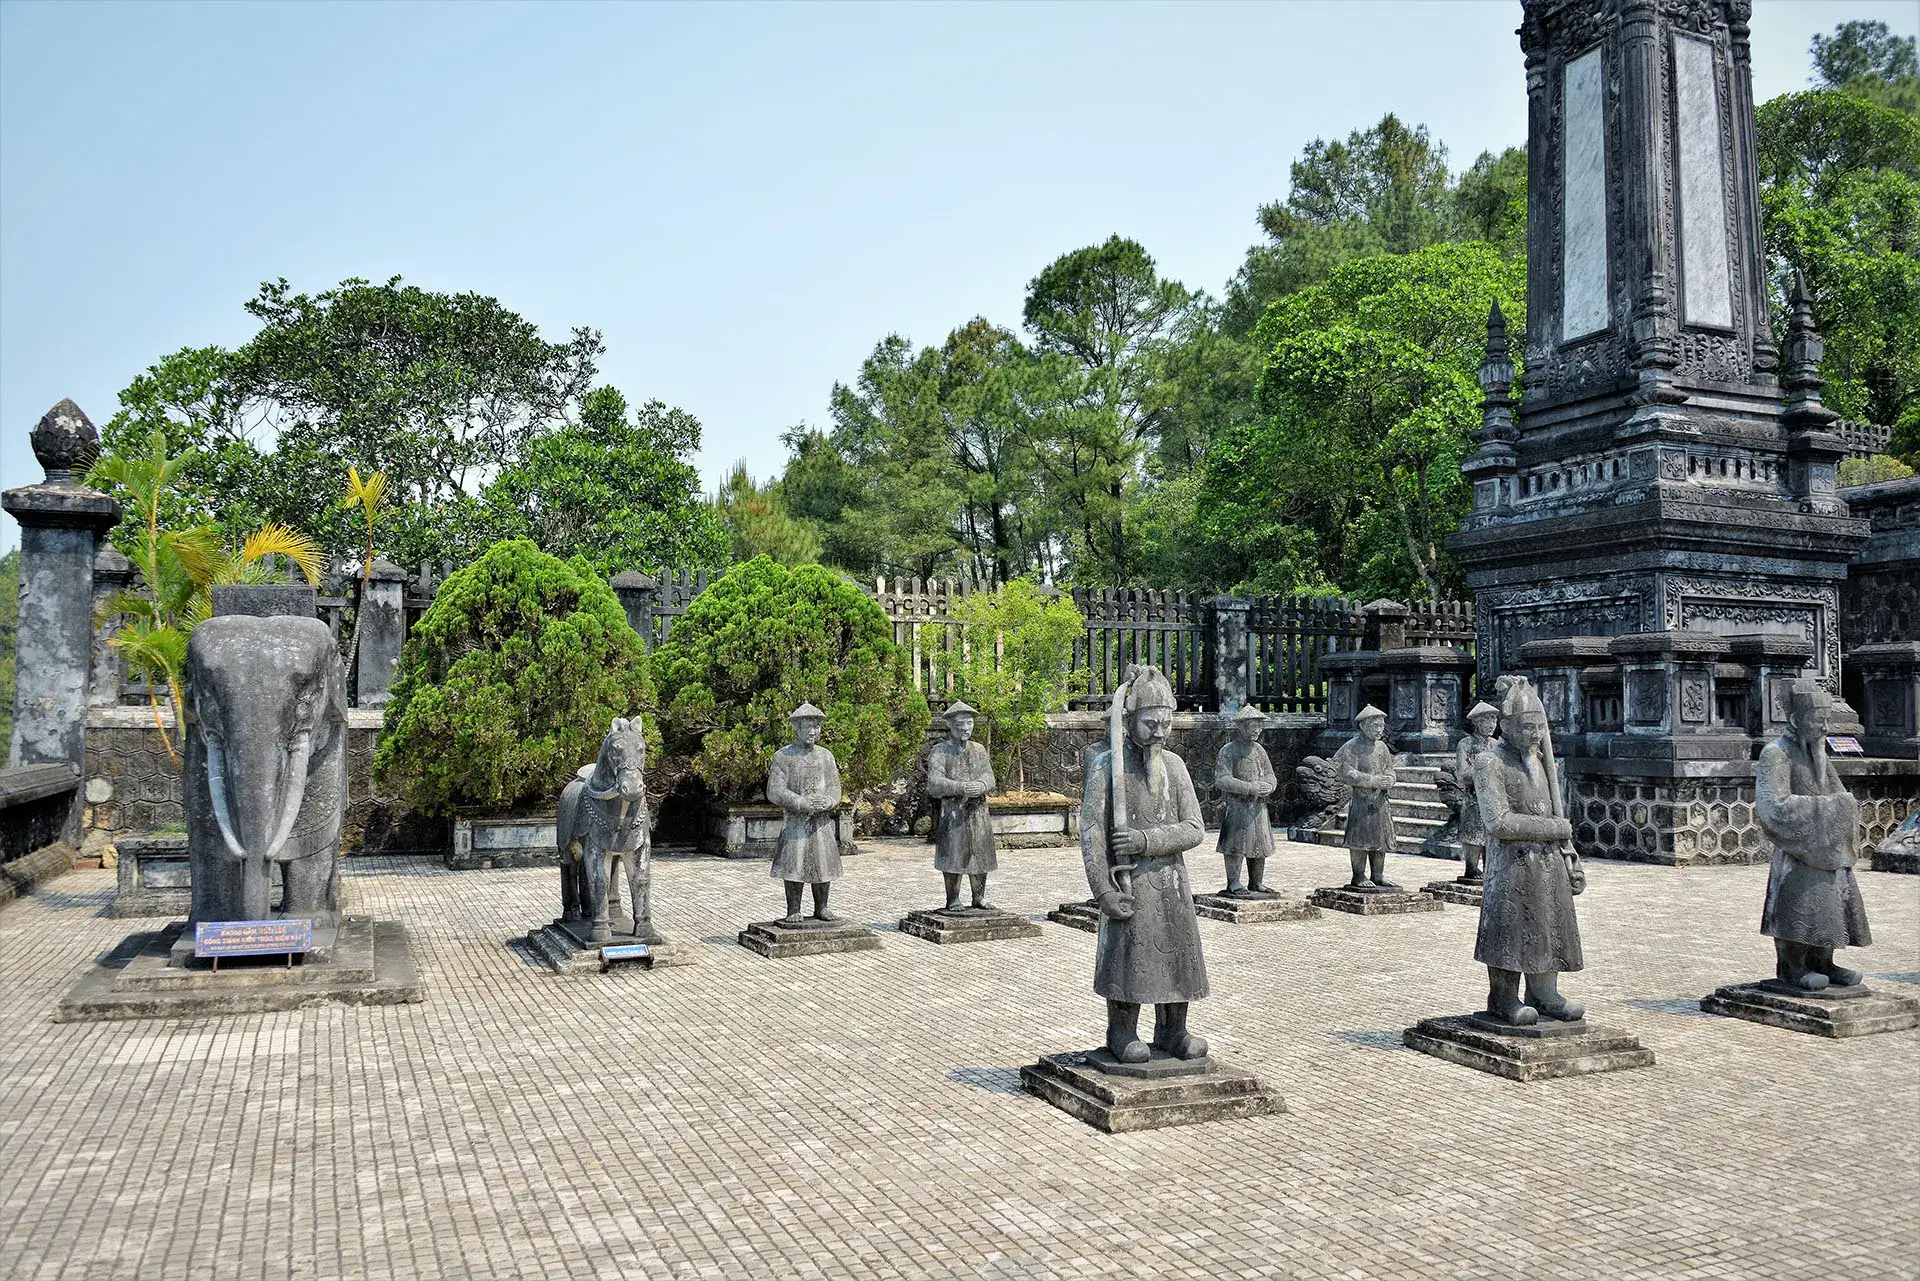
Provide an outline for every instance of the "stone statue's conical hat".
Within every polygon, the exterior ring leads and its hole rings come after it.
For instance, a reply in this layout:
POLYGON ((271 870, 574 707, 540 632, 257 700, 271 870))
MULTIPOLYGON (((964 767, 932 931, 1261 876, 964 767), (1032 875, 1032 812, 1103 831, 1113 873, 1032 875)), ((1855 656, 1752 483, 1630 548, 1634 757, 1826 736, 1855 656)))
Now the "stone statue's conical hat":
POLYGON ((1373 718, 1384 720, 1387 718, 1385 712, 1369 704, 1361 709, 1355 716, 1356 723, 1373 718))
POLYGON ((824 719, 824 712, 809 702, 804 702, 789 714, 789 720, 796 720, 808 718, 824 719))
POLYGON ((1467 712, 1467 718, 1469 722, 1483 715, 1492 715, 1496 717, 1500 715, 1500 709, 1484 701, 1479 701, 1467 712))
POLYGON ((1174 709, 1177 704, 1169 679, 1157 669, 1143 665, 1135 665, 1129 668, 1127 675, 1128 683, 1126 709, 1129 713, 1152 707, 1174 709))
POLYGON ((1253 721, 1264 722, 1267 715, 1251 704, 1244 704, 1232 719, 1235 723, 1253 721))
POLYGON ((956 700, 945 709, 942 715, 949 718, 958 715, 978 716, 977 710, 960 700, 956 700))

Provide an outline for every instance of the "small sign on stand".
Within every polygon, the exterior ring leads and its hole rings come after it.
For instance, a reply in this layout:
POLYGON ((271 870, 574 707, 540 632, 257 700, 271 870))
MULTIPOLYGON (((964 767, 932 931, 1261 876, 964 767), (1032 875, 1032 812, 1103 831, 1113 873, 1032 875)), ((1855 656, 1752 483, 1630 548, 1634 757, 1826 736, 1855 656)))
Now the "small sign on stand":
POLYGON ((1835 754, 1850 755, 1865 755, 1864 750, 1857 738, 1850 736, 1828 736, 1826 742, 1830 752, 1835 754))
POLYGON ((651 955, 650 945, 641 943, 603 946, 600 951, 603 970, 610 968, 618 962, 633 961, 643 961, 651 955))
POLYGON ((287 967, 292 967, 294 955, 310 953, 313 949, 313 921, 309 918, 286 918, 248 921, 200 922, 195 925, 195 958, 210 958, 215 972, 222 957, 285 954, 287 967))

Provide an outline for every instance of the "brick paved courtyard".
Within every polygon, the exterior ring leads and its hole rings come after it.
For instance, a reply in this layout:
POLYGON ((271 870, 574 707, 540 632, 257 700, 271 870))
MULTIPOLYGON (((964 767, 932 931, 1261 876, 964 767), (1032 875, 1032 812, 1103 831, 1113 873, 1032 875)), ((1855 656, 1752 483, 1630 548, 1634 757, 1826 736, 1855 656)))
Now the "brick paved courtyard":
MULTIPOLYGON (((732 944, 741 923, 770 916, 778 894, 761 864, 662 858, 655 874, 663 928, 705 943, 693 967, 585 978, 551 978, 507 942, 554 913, 552 870, 449 873, 428 862, 351 861, 345 886, 350 909, 408 923, 430 999, 404 1008, 336 1007, 195 1022, 54 1025, 47 1016, 75 974, 139 923, 102 918, 113 874, 76 872, 0 912, 0 1278, 864 1278, 1303 1277, 1860 1278, 1920 1275, 1920 1033, 1835 1042, 1697 1013, 1691 1001, 1722 982, 1761 976, 1771 952, 1755 929, 1765 871, 1592 864, 1581 917, 1592 969, 1567 984, 1596 1020, 1633 1030, 1659 1057, 1654 1069, 1522 1086, 1401 1049, 1399 1030, 1423 1016, 1471 1009, 1483 995, 1470 911, 1235 927, 1203 922, 1215 993, 1194 1019, 1222 1055, 1262 1073, 1287 1099, 1287 1115, 1122 1136, 1103 1135, 1017 1090, 1017 1068, 1041 1052, 1092 1046, 1103 1016, 1090 990, 1092 937, 1049 924, 1040 939, 943 948, 892 932, 896 918, 938 892, 925 846, 870 846, 835 892, 837 908, 887 929, 882 951, 771 963, 732 944)), ((1920 994, 1920 878, 1864 873, 1878 946, 1853 955, 1881 987, 1920 994)), ((1005 853, 997 900, 1034 915, 1084 892, 1075 850, 1005 853)), ((1275 884, 1300 889, 1344 878, 1343 852, 1292 845, 1276 861, 1275 884)), ((1451 865, 1399 858, 1395 879, 1419 885, 1451 865)), ((1201 882, 1213 888, 1216 859, 1195 855, 1201 882)))

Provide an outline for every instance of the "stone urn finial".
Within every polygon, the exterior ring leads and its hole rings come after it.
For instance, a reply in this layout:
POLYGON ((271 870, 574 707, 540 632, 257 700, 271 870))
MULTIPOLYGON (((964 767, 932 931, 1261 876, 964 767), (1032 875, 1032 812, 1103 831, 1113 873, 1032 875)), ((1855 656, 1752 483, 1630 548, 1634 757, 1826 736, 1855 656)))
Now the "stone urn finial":
POLYGON ((71 398, 61 400, 45 414, 31 432, 31 443, 34 454, 44 469, 48 484, 71 484, 75 471, 89 463, 99 449, 99 435, 93 424, 71 398))

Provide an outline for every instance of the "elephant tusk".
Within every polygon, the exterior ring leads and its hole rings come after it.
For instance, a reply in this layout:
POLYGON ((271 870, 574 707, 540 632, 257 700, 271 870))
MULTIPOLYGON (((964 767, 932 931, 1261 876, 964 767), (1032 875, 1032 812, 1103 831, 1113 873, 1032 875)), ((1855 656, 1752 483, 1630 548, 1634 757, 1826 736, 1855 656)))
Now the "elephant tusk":
POLYGON ((226 766, 224 748, 216 737, 209 735, 205 739, 208 756, 208 781, 211 807, 224 842, 235 859, 244 861, 246 854, 234 831, 226 785, 226 766))
POLYGON ((307 768, 312 752, 312 737, 310 731, 303 731, 295 737, 290 749, 286 783, 287 793, 274 835, 264 856, 265 860, 272 861, 287 841, 304 798, 307 768))

